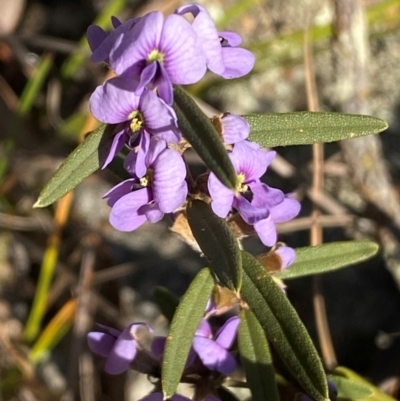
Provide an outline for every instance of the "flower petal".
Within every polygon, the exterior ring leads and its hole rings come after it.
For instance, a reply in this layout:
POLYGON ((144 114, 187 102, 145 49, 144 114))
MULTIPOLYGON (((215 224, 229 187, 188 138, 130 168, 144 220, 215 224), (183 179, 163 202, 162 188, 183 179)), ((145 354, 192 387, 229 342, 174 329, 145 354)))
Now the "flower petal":
POLYGON ((180 154, 171 149, 166 149, 161 152, 155 161, 153 167, 153 180, 152 184, 154 199, 161 211, 165 213, 170 213, 183 204, 186 198, 188 189, 185 181, 186 173, 186 166, 180 154))
POLYGON ((155 223, 159 221, 163 218, 164 214, 164 213, 160 211, 157 204, 153 203, 155 204, 146 205, 141 208, 144 212, 148 221, 151 223, 155 223))
POLYGON ((267 246, 272 246, 276 243, 277 239, 277 236, 275 224, 271 217, 268 218, 260 221, 255 224, 254 223, 254 228, 256 231, 261 241, 267 246))
POLYGON ((233 47, 222 47, 222 57, 225 69, 221 76, 227 79, 229 79, 241 77, 249 73, 253 69, 255 61, 255 56, 251 52, 246 49, 233 47))
POLYGON ((227 350, 231 347, 232 344, 236 337, 237 329, 240 323, 240 318, 236 316, 233 316, 225 322, 225 323, 218 331, 215 336, 215 342, 227 350))
POLYGON ((107 204, 111 207, 114 205, 117 200, 129 193, 132 192, 132 188, 135 183, 138 181, 134 178, 132 178, 124 181, 115 186, 106 193, 103 197, 103 198, 108 199, 107 204))
POLYGON ((94 52, 108 36, 107 32, 103 30, 100 26, 94 25, 90 25, 87 30, 87 38, 89 46, 92 52, 94 52))
POLYGON ((147 14, 139 19, 135 26, 125 34, 120 42, 116 42, 110 52, 110 64, 114 71, 119 75, 124 75, 138 79, 144 69, 147 65, 147 59, 152 50, 158 49, 161 34, 164 21, 164 18, 161 12, 154 11, 147 14))
POLYGON ((108 357, 104 368, 107 373, 112 374, 119 374, 123 372, 128 369, 130 364, 133 360, 136 354, 137 348, 137 342, 131 333, 132 325, 130 325, 124 329, 124 330, 117 339, 108 357))
POLYGON ((269 186, 263 183, 259 182, 248 184, 253 194, 252 205, 256 207, 271 208, 278 205, 284 201, 285 197, 284 193, 280 190, 269 186))
POLYGON ((243 219, 246 223, 252 225, 266 218, 270 215, 269 209, 266 207, 257 207, 248 201, 245 197, 240 195, 240 196, 235 198, 233 203, 233 207, 236 208, 243 219))
POLYGON ((293 264, 296 258, 296 254, 294 249, 287 246, 280 246, 276 249, 275 253, 279 255, 281 259, 282 265, 281 263, 281 268, 284 269, 293 264))
POLYGON ((206 71, 206 60, 205 55, 198 42, 198 38, 194 30, 188 21, 180 15, 173 14, 166 18, 163 28, 162 35, 160 41, 160 49, 164 56, 164 60, 163 64, 168 74, 171 83, 176 84, 191 84, 199 81, 204 75, 206 71))
POLYGON ((100 121, 106 123, 115 124, 129 121, 131 113, 138 109, 140 96, 141 95, 136 92, 138 85, 135 81, 125 79, 118 76, 107 81, 102 85, 97 87, 90 99, 90 106, 92 114, 100 121))
MULTIPOLYGON (((139 145, 137 148, 136 158, 134 170, 135 173, 138 178, 142 178, 146 173, 149 166, 148 161, 147 163, 148 154, 150 147, 150 142, 151 142, 149 133, 143 130, 140 134, 139 145)), ((133 171, 126 169, 131 173, 133 171)))
POLYGON ((116 341, 116 337, 110 335, 105 333, 99 332, 89 332, 87 336, 88 345, 92 352, 104 357, 108 357, 108 356, 112 349, 116 341))
POLYGON ((204 337, 196 336, 193 340, 193 348, 196 352, 199 358, 206 367, 211 370, 216 370, 224 374, 228 374, 235 370, 236 366, 236 362, 233 356, 221 346, 210 339, 204 337))
POLYGON ((110 222, 113 227, 121 231, 133 231, 147 221, 145 214, 139 212, 140 207, 148 203, 152 200, 148 188, 144 188, 130 193, 122 197, 113 205, 110 216, 110 222))
POLYGON ((235 47, 239 46, 242 42, 242 38, 238 33, 230 31, 220 31, 219 33, 218 31, 219 37, 228 42, 226 46, 222 45, 224 47, 235 47))
POLYGON ((301 207, 300 203, 296 200, 286 196, 284 200, 279 204, 271 208, 270 207, 271 216, 274 222, 278 223, 287 221, 292 219, 297 216, 299 212, 301 207))
POLYGON ((232 114, 228 113, 222 117, 223 130, 222 134, 224 143, 227 144, 234 144, 240 142, 244 140, 249 136, 250 130, 250 126, 248 122, 243 118, 239 116, 232 114))
POLYGON ((116 154, 118 154, 123 148, 129 139, 129 135, 127 134, 125 129, 122 129, 122 130, 115 134, 109 153, 102 167, 103 170, 112 161, 116 154))
POLYGON ((223 185, 213 173, 211 173, 208 180, 208 188, 212 201, 211 206, 215 214, 223 218, 227 216, 231 209, 234 199, 234 192, 230 189, 223 185))
POLYGON ((155 135, 168 142, 177 143, 181 140, 181 134, 178 128, 176 115, 172 108, 168 106, 165 102, 151 91, 145 90, 141 97, 140 104, 140 108, 143 115, 145 128, 150 134, 155 135))
POLYGON ((211 327, 207 319, 202 319, 195 333, 196 336, 200 336, 210 338, 212 337, 212 332, 211 327))

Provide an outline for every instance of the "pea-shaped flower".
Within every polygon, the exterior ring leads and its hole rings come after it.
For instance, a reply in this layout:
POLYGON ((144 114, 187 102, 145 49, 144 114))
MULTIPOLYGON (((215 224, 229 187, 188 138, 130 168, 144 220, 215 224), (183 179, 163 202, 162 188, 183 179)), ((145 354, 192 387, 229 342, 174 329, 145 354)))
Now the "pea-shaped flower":
POLYGON ((139 165, 136 169, 136 174, 140 179, 145 173, 143 161, 149 145, 149 138, 145 138, 145 135, 153 135, 168 142, 176 143, 180 141, 181 135, 177 125, 176 115, 173 109, 151 91, 147 89, 138 90, 139 83, 132 80, 128 80, 121 77, 116 77, 107 81, 102 85, 96 88, 90 99, 90 107, 93 114, 99 121, 110 124, 120 124, 119 129, 115 135, 109 154, 102 168, 108 165, 125 144, 132 146, 137 145, 138 159, 139 165))
POLYGON ((126 327, 122 332, 111 327, 99 325, 105 332, 90 332, 87 338, 90 349, 95 353, 106 358, 107 358, 104 369, 108 374, 119 374, 127 370, 137 354, 138 346, 136 335, 138 329, 145 327, 150 330, 149 326, 144 323, 133 323, 126 327))
POLYGON ((233 151, 229 155, 238 176, 239 185, 236 193, 222 184, 212 172, 209 177, 208 188, 212 201, 211 205, 213 210, 218 216, 225 218, 232 208, 236 209, 246 223, 253 226, 263 243, 268 246, 275 245, 277 238, 275 223, 287 221, 295 217, 301 208, 298 201, 287 196, 280 190, 269 186, 261 182, 260 179, 275 156, 275 152, 262 149, 254 142, 243 141, 234 145, 233 151))
POLYGON ((171 213, 183 204, 187 197, 186 169, 185 164, 180 154, 174 150, 167 148, 165 141, 150 138, 149 149, 143 161, 146 171, 143 177, 139 178, 134 170, 137 163, 137 154, 133 151, 126 157, 126 167, 132 176, 132 178, 124 181, 110 190, 103 198, 108 198, 108 203, 112 208, 110 216, 110 223, 117 229, 121 231, 133 231, 147 221, 154 223, 162 219, 165 213, 171 213))

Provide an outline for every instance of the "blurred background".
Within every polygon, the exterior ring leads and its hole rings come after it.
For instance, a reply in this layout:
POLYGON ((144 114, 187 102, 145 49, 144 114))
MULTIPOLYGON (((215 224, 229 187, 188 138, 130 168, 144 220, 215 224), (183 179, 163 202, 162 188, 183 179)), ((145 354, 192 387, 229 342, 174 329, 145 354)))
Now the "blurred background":
MULTIPOLYGON (((137 400, 153 388, 147 379, 132 372, 113 377, 102 372, 102 360, 89 353, 85 336, 97 322, 120 328, 134 321, 146 321, 160 334, 166 334, 167 324, 154 301, 153 290, 161 284, 180 296, 194 275, 206 262, 170 230, 171 220, 167 218, 157 225, 146 224, 133 233, 118 233, 108 223, 109 209, 102 197, 119 179, 108 171, 96 172, 55 205, 44 209, 32 208, 42 188, 63 160, 98 123, 90 116, 88 101, 90 93, 111 74, 106 64, 92 64, 84 33, 92 22, 110 30, 110 16, 115 15, 124 20, 156 9, 168 14, 185 3, 178 1, 101 0, 0 0, 0 400, 137 400)), ((288 294, 318 346, 334 345, 323 353, 325 366, 345 365, 372 380, 396 398, 400 383, 400 200, 400 0, 204 0, 198 2, 208 9, 221 30, 235 30, 243 36, 244 46, 254 52, 257 61, 252 74, 233 81, 225 81, 210 73, 198 84, 188 88, 210 116, 218 110, 243 114, 255 112, 278 113, 307 110, 334 111, 372 115, 388 121, 390 128, 381 135, 326 145, 320 169, 324 172, 323 186, 316 192, 312 190, 313 151, 311 146, 278 148, 278 157, 264 178, 269 184, 295 194, 302 203, 302 213, 296 220, 279 226, 280 239, 294 247, 309 245, 313 199, 320 209, 324 242, 365 238, 375 239, 381 246, 380 255, 367 263, 322 276, 317 280, 307 278, 288 281, 288 294), (323 294, 329 328, 317 335, 313 302, 316 292, 323 294)), ((256 238, 247 238, 243 245, 257 255, 267 251, 256 238)), ((190 157, 193 172, 205 170, 197 158, 190 157)))

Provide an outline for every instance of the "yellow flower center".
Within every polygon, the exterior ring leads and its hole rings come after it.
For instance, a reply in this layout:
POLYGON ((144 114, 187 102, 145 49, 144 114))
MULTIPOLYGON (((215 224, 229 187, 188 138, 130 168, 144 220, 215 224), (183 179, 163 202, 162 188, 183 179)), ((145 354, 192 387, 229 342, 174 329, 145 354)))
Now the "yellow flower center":
POLYGON ((162 53, 155 49, 150 52, 147 59, 147 63, 149 64, 155 61, 157 61, 161 63, 164 61, 164 56, 162 53))
POLYGON ((133 133, 135 133, 139 131, 141 129, 144 122, 144 119, 142 113, 141 114, 139 110, 134 110, 129 116, 130 121, 131 119, 130 127, 133 133))
POLYGON ((248 191, 248 185, 244 184, 243 184, 245 180, 245 176, 244 173, 239 173, 237 177, 237 183, 236 192, 245 193, 248 191))
POLYGON ((153 177, 153 169, 149 168, 146 173, 139 181, 142 186, 145 187, 149 186, 151 184, 153 177))

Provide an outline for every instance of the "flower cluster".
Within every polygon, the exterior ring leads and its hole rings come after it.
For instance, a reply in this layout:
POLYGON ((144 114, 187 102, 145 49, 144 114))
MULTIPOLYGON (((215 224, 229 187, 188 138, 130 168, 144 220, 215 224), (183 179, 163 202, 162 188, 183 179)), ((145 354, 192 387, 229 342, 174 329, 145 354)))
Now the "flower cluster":
MULTIPOLYGON (((159 379, 166 338, 162 337, 155 337, 152 342, 151 351, 144 349, 137 337, 138 329, 145 328, 151 332, 151 327, 144 323, 134 323, 127 326, 122 332, 111 327, 99 325, 103 332, 89 332, 88 337, 88 343, 91 350, 95 353, 106 358, 105 371, 110 374, 119 374, 131 368, 159 379)), ((215 372, 226 375, 232 373, 236 368, 237 364, 235 358, 229 351, 235 339, 240 319, 235 316, 227 320, 223 326, 214 335, 207 319, 202 320, 195 334, 192 347, 189 354, 183 376, 199 374, 212 377, 215 372)), ((141 400, 155 401, 163 399, 161 392, 157 392, 157 385, 156 391, 141 400)), ((171 400, 179 401, 190 400, 176 393, 171 400)), ((219 401, 214 395, 208 394, 207 399, 219 401)))
MULTIPOLYGON (((114 138, 103 167, 107 166, 122 149, 127 147, 129 151, 123 164, 131 177, 111 189, 105 196, 111 209, 110 222, 117 230, 132 231, 148 221, 154 223, 160 220, 167 213, 172 213, 184 207, 189 192, 186 178, 187 172, 184 155, 187 144, 183 138, 173 106, 174 102, 173 85, 192 84, 202 79, 208 69, 226 79, 238 78, 250 72, 254 65, 254 57, 252 53, 240 47, 241 37, 235 32, 219 32, 207 11, 197 4, 190 4, 177 9, 174 14, 165 17, 159 12, 151 12, 141 17, 131 19, 123 23, 116 18, 112 19, 113 29, 109 34, 96 25, 88 28, 88 40, 92 52, 91 60, 97 62, 107 62, 116 75, 95 90, 90 99, 91 112, 100 122, 116 125, 114 138)), ((234 191, 224 186, 213 173, 209 173, 208 188, 204 188, 204 195, 210 197, 213 211, 222 218, 228 218, 237 212, 245 223, 252 226, 266 246, 273 246, 277 241, 275 224, 292 219, 299 213, 299 202, 260 181, 276 153, 262 149, 255 143, 247 140, 250 130, 249 124, 241 117, 226 113, 219 120, 219 132, 236 171, 240 185, 234 191)))

